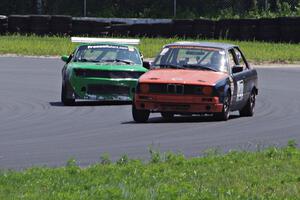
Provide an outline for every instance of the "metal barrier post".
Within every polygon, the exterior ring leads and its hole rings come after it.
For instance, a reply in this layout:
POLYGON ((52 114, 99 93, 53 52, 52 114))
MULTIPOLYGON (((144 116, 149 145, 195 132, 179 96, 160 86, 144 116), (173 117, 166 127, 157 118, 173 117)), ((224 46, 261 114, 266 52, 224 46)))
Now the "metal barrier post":
POLYGON ((83 13, 84 17, 86 17, 87 12, 86 11, 86 0, 84 0, 84 15, 83 13))
POLYGON ((175 4, 177 4, 176 0, 174 0, 174 2, 173 7, 174 5, 173 9, 174 13, 174 19, 176 16, 176 9, 177 5, 175 4))

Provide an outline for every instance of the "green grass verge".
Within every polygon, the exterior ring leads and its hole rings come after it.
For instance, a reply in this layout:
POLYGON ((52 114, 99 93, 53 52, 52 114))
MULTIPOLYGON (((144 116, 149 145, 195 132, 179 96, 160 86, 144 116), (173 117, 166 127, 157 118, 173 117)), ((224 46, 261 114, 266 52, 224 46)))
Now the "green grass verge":
POLYGON ((21 172, 11 171, 0 171, 0 200, 19 199, 37 200, 44 199, 67 200, 86 199, 130 199, 134 200, 153 199, 235 199, 248 200, 261 199, 299 199, 300 195, 300 151, 293 144, 283 148, 271 148, 258 152, 231 152, 225 155, 211 153, 203 157, 186 159, 182 155, 151 153, 151 159, 148 164, 137 160, 130 160, 125 155, 115 163, 111 163, 107 157, 103 157, 101 163, 85 168, 79 168, 74 160, 70 160, 65 167, 55 168, 32 168, 21 172))
MULTIPOLYGON (((42 37, 31 35, 27 36, 13 35, 7 35, 5 36, 0 36, 0 54, 8 54, 31 55, 47 55, 54 56, 71 53, 76 45, 70 42, 70 38, 66 37, 48 36, 42 37)), ((300 44, 276 43, 272 43, 249 41, 250 42, 242 41, 216 40, 206 40, 208 41, 227 42, 239 45, 244 52, 247 58, 252 62, 284 62, 291 63, 300 61, 300 44)), ((169 38, 141 38, 141 43, 139 47, 146 58, 152 58, 157 54, 163 45, 176 41, 183 40, 195 41, 195 39, 169 38)))

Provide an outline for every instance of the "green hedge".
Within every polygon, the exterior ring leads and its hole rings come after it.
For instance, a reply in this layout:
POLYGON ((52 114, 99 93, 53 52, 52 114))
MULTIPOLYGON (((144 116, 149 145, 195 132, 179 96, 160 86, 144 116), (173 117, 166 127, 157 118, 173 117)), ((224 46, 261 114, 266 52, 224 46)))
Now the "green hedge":
MULTIPOLYGON (((183 0, 177 0, 177 18, 197 18, 201 17, 212 18, 253 17, 290 16, 295 16, 300 14, 300 0, 216 0, 189 0, 188 2, 183 0)), ((162 1, 158 0, 105 0, 87 0, 87 11, 89 16, 106 17, 135 17, 158 18, 173 18, 173 0, 162 1)), ((43 0, 43 14, 66 14, 74 16, 82 16, 83 12, 83 0, 43 0)), ((10 15, 11 14, 31 14, 36 13, 36 8, 35 4, 36 0, 1 0, 0 9, 0 14, 10 15)))

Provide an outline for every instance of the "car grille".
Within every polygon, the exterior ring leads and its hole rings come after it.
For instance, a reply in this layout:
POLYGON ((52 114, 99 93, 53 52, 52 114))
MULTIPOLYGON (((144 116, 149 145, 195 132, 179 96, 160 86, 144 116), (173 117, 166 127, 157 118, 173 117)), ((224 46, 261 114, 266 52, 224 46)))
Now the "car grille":
POLYGON ((162 104, 161 107, 163 110, 171 110, 184 111, 188 111, 186 110, 190 109, 190 105, 184 105, 178 104, 174 105, 170 104, 162 104))
POLYGON ((109 71, 99 70, 81 69, 74 69, 75 75, 81 77, 88 77, 107 78, 116 78, 114 79, 121 78, 125 78, 138 79, 144 72, 125 71, 109 71))
POLYGON ((130 88, 126 86, 109 85, 97 84, 89 84, 87 88, 87 93, 89 94, 93 94, 110 95, 116 95, 125 96, 129 96, 130 90, 130 88))
POLYGON ((149 87, 149 93, 163 94, 167 94, 190 95, 201 95, 202 93, 202 91, 201 86, 190 85, 172 84, 150 84, 149 87))

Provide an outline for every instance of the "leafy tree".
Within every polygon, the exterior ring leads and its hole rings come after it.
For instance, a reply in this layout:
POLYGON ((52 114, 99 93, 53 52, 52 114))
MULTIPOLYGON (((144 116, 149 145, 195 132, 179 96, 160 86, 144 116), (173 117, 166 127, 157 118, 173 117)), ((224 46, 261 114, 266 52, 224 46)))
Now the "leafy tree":
MULTIPOLYGON (((177 0, 177 18, 196 18, 203 17, 207 18, 234 17, 252 17, 275 16, 299 16, 300 0, 177 0)), ((173 0, 166 0, 162 1, 158 0, 87 0, 87 12, 88 16, 97 17, 121 17, 172 18, 173 16, 173 0)), ((42 0, 44 14, 65 14, 75 16, 83 16, 83 0, 42 0)), ((36 0, 1 0, 0 9, 0 14, 31 14, 35 13, 36 0)))

